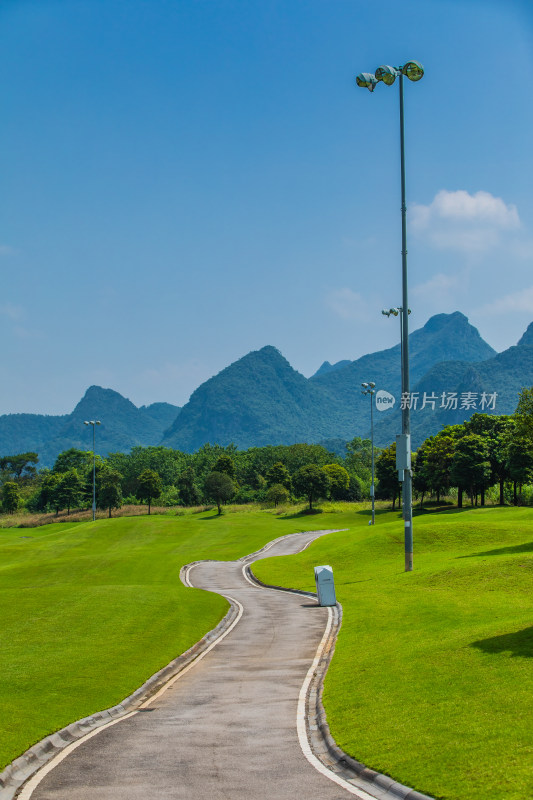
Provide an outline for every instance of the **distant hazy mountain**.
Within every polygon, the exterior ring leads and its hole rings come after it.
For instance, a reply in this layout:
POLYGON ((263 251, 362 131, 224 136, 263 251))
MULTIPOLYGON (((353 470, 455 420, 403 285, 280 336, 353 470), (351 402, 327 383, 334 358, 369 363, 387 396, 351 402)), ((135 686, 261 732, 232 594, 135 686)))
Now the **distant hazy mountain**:
POLYGON ((350 360, 342 360, 333 364, 328 361, 323 362, 323 363, 317 371, 312 377, 314 377, 339 369, 352 363, 350 360))
POLYGON ((153 445, 160 441, 164 431, 178 414, 179 407, 164 403, 157 403, 139 408, 115 391, 92 385, 70 415, 48 416, 28 414, 12 414, 0 416, 0 454, 5 455, 28 451, 38 451, 40 466, 51 466, 60 451, 73 447, 92 450, 92 430, 83 424, 85 420, 100 420, 101 424, 96 430, 97 452, 103 455, 113 451, 129 451, 134 445, 153 445))
MULTIPOLYGON (((355 361, 319 372, 308 380, 294 370, 275 348, 269 347, 248 354, 200 386, 192 395, 163 439, 163 444, 187 451, 195 450, 207 441, 225 445, 232 442, 243 448, 268 444, 286 444, 298 441, 316 442, 328 439, 350 440, 357 435, 367 435, 370 423, 369 398, 361 395, 361 382, 370 381, 400 397, 400 345, 392 348, 365 356, 355 361)), ((445 357, 477 362, 493 357, 496 353, 481 337, 463 314, 457 312, 449 315, 443 314, 431 318, 422 329, 413 332, 409 338, 412 382, 417 381, 431 368, 445 357)))
MULTIPOLYGON (((412 387, 412 391, 418 394, 418 407, 410 412, 413 448, 417 447, 427 436, 435 434, 447 425, 460 423, 477 412, 484 411, 480 403, 483 392, 487 397, 497 393, 494 410, 488 413, 511 414, 516 410, 520 389, 533 386, 533 322, 521 338, 518 344, 486 360, 474 364, 463 361, 442 362, 435 365, 412 387), (439 395, 455 392, 460 402, 462 394, 470 391, 476 406, 469 409, 445 409, 437 402, 434 410, 428 406, 421 410, 425 391, 427 397, 431 394, 439 395)), ((378 414, 375 430, 376 442, 387 445, 401 429, 401 415, 397 406, 394 411, 378 414)))
POLYGON ((314 442, 328 437, 337 419, 337 427, 340 423, 334 402, 327 390, 317 387, 295 370, 276 348, 267 346, 260 350, 251 352, 204 383, 193 394, 163 438, 163 445, 191 452, 206 442, 228 445, 232 442, 241 448, 271 444, 303 442, 314 442))
MULTIPOLYGON (((234 442, 239 448, 300 442, 332 442, 336 451, 342 450, 342 444, 356 436, 368 436, 370 427, 370 397, 361 395, 361 383, 371 381, 397 398, 394 409, 375 414, 375 443, 386 446, 400 430, 400 345, 345 362, 325 363, 310 380, 295 370, 275 347, 269 346, 249 353, 198 387, 182 409, 164 402, 138 408, 114 390, 91 386, 70 415, 58 416, 15 414, 0 416, 0 456, 36 449, 43 465, 51 465, 59 452, 70 447, 92 449, 92 432, 82 423, 87 419, 101 419, 102 425, 97 430, 97 452, 128 451, 132 446, 160 444, 191 452, 208 442, 226 445, 234 442)), ((533 385, 533 322, 516 345, 498 355, 483 339, 462 313, 436 315, 409 336, 411 391, 419 393, 419 407, 411 413, 412 443, 414 448, 445 425, 459 423, 481 408, 448 410, 440 407, 420 409, 423 395, 470 392, 480 398, 482 393, 498 395, 494 413, 513 413, 521 387, 533 385)))

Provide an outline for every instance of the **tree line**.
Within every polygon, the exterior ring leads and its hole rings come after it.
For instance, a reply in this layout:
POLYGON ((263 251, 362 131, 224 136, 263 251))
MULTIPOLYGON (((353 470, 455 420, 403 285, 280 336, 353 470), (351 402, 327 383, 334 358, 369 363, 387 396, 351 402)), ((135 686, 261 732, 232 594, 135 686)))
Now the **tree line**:
MULTIPOLYGON (((499 505, 508 501, 517 504, 523 487, 533 482, 533 387, 521 391, 517 408, 513 416, 476 413, 464 423, 445 427, 437 434, 426 439, 413 456, 413 490, 422 507, 425 496, 435 496, 438 500, 452 491, 457 492, 457 505, 462 508, 464 496, 469 498, 471 505, 485 505, 486 492, 495 486, 499 505)), ((382 451, 376 462, 376 474, 378 479, 377 498, 391 500, 394 506, 397 498, 400 503, 401 490, 396 469, 396 446, 395 442, 382 451)))
MULTIPOLYGON (((318 444, 279 445, 239 450, 233 445, 226 446, 206 444, 193 455, 165 447, 134 447, 130 453, 115 452, 94 459, 96 505, 110 514, 124 504, 147 503, 149 514, 154 501, 163 506, 193 506, 216 503, 219 513, 226 502, 242 503, 257 502, 274 505, 306 498, 310 509, 318 499, 354 501, 368 499, 371 479, 371 444, 369 440, 356 437, 346 444, 344 457, 318 444)), ((464 495, 473 504, 484 504, 487 491, 497 486, 498 501, 518 503, 523 487, 533 482, 533 387, 521 391, 516 412, 510 416, 477 413, 461 424, 448 426, 434 436, 427 438, 413 455, 413 486, 415 497, 422 505, 429 496, 440 498, 456 491, 458 505, 462 507, 464 495)), ((59 454, 52 469, 39 469, 37 452, 28 452, 0 458, 0 475, 2 510, 10 514, 22 507, 31 512, 58 512, 90 508, 93 497, 93 453, 72 448, 59 454)), ((376 448, 376 499, 400 501, 401 490, 396 469, 395 442, 382 450, 376 448)))
MULTIPOLYGON (((130 453, 111 453, 104 457, 96 456, 94 460, 95 496, 97 508, 107 510, 110 515, 124 504, 147 503, 149 512, 154 501, 163 506, 193 506, 215 503, 220 513, 223 503, 230 501, 237 503, 259 502, 277 505, 292 499, 306 498, 310 507, 320 498, 354 501, 363 499, 368 493, 371 461, 370 442, 357 437, 346 445, 346 457, 341 457, 320 445, 310 444, 279 445, 239 450, 233 445, 226 446, 206 444, 192 455, 166 447, 134 447, 130 453)), ((29 452, 0 458, 0 482, 2 486, 2 507, 4 512, 12 513, 22 507, 31 512, 61 512, 90 508, 93 496, 93 452, 71 448, 58 455, 52 469, 38 469, 38 453, 29 452)))

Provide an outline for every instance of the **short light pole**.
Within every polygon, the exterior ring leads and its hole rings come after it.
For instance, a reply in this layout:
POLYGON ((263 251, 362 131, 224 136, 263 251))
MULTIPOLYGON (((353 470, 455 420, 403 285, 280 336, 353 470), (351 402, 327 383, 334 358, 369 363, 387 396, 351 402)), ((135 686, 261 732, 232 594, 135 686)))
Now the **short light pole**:
POLYGON ((375 525, 375 484, 374 453, 374 437, 373 416, 373 412, 375 388, 375 382, 366 382, 361 384, 363 388, 362 393, 364 395, 370 395, 371 421, 371 497, 372 509, 371 524, 375 525))
MULTIPOLYGON (((408 314, 402 314, 402 392, 405 399, 402 405, 402 436, 397 438, 397 463, 399 467, 400 480, 403 476, 405 572, 413 570, 412 486, 412 475, 410 467, 410 412, 408 399, 410 390, 409 371, 408 314)), ((404 145, 404 108, 403 79, 405 75, 412 82, 420 81, 424 74, 424 69, 418 61, 409 61, 397 68, 387 65, 383 65, 377 68, 374 74, 361 72, 356 78, 356 85, 372 92, 378 83, 382 82, 389 86, 399 77, 400 127, 401 207, 402 236, 402 309, 408 309, 407 255, 406 236, 405 150, 404 145)))
POLYGON ((92 426, 93 434, 93 496, 92 509, 93 521, 95 521, 96 515, 96 502, 95 479, 95 426, 101 424, 101 422, 92 420, 90 421, 85 421, 84 424, 92 426))

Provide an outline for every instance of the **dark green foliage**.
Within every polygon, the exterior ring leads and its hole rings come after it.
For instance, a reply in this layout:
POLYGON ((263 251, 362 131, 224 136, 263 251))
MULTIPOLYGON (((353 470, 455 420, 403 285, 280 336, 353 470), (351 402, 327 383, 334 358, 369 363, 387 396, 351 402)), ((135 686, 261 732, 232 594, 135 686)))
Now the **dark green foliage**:
POLYGON ((228 474, 230 478, 235 479, 235 464, 232 458, 226 454, 222 454, 217 460, 214 465, 213 470, 215 472, 223 473, 228 474))
POLYGON ((195 482, 195 473, 193 467, 187 467, 180 475, 176 483, 179 493, 181 502, 186 506, 193 506, 198 505, 201 499, 200 492, 195 482))
POLYGON ((157 499, 161 494, 162 490, 162 482, 160 476, 156 471, 147 468, 143 470, 137 479, 136 492, 137 497, 142 500, 145 500, 148 506, 148 514, 151 514, 151 503, 153 499, 157 499))
POLYGON ((14 478, 19 480, 24 477, 28 478, 32 478, 35 474, 38 461, 38 454, 33 451, 10 456, 5 456, 0 459, 0 472, 12 474, 14 478))
POLYGON ((109 466, 119 472, 123 476, 122 489, 124 495, 135 494, 138 477, 146 468, 157 472, 164 486, 175 485, 183 469, 187 466, 188 458, 184 453, 161 446, 153 447, 147 447, 135 446, 130 453, 110 453, 106 460, 109 466))
MULTIPOLYGON (((359 437, 354 437, 350 442, 346 443, 345 448, 346 453, 345 464, 346 468, 352 473, 367 481, 371 480, 371 470, 372 448, 370 439, 362 439, 359 437)), ((375 448, 375 458, 379 455, 379 448, 375 448)))
POLYGON ((54 510, 57 514, 59 510, 59 502, 57 488, 61 478, 58 473, 48 472, 43 476, 40 488, 35 494, 32 499, 29 510, 40 511, 47 511, 54 510))
POLYGON ((266 481, 269 488, 276 485, 280 485, 290 492, 291 488, 291 479, 290 474, 286 466, 281 462, 277 462, 266 472, 266 481))
POLYGON ((53 468, 53 472, 58 473, 64 473, 73 469, 83 474, 89 466, 92 466, 93 457, 92 452, 84 451, 74 448, 69 449, 60 453, 55 462, 53 468))
POLYGON ((309 509, 312 510, 314 501, 326 497, 329 489, 329 479, 326 473, 322 468, 315 464, 308 464, 298 469, 293 478, 293 486, 295 494, 300 497, 307 497, 309 504, 309 509))
POLYGON ((375 472, 378 483, 376 490, 376 499, 392 500, 392 504, 393 511, 395 506, 396 498, 400 496, 401 487, 398 478, 398 473, 396 469, 396 444, 395 442, 388 447, 383 449, 376 460, 375 467, 375 472))
POLYGON ((456 444, 450 473, 452 484, 468 492, 471 498, 471 504, 474 505, 474 499, 479 492, 485 490, 490 484, 491 472, 487 445, 483 437, 473 434, 469 434, 458 440, 456 444))
POLYGON ((220 472, 212 471, 206 478, 204 485, 206 496, 216 502, 219 516, 221 513, 221 504, 231 499, 235 493, 236 488, 234 483, 228 474, 220 472))
POLYGON ((284 503, 288 502, 290 495, 288 489, 284 485, 277 483, 279 484, 272 484, 269 488, 266 493, 266 498, 267 502, 272 503, 276 508, 279 503, 284 503))
POLYGON ((322 468, 327 476, 329 484, 329 495, 332 500, 347 500, 349 496, 349 491, 350 477, 346 469, 342 466, 338 464, 329 464, 322 468))
POLYGON ((121 488, 121 483, 122 477, 118 471, 107 468, 101 472, 99 489, 97 495, 97 505, 99 508, 108 509, 110 518, 112 515, 112 509, 117 509, 121 507, 123 500, 121 488))
POLYGON ((20 502, 20 489, 16 482, 11 481, 7 481, 3 484, 2 491, 2 510, 7 513, 12 514, 18 509, 20 502))
POLYGON ((352 474, 349 477, 349 485, 346 500, 353 502, 357 502, 363 500, 365 497, 365 489, 361 480, 358 476, 352 474))
POLYGON ((72 469, 62 474, 55 488, 55 498, 51 501, 56 503, 58 509, 62 509, 67 508, 67 514, 70 514, 71 508, 79 505, 82 501, 84 490, 84 483, 80 477, 76 469, 72 469))
POLYGON ((509 443, 516 436, 521 442, 521 446, 525 443, 521 435, 520 426, 514 418, 508 416, 500 415, 474 414, 469 421, 465 423, 466 431, 483 436, 488 448, 488 453, 491 469, 491 483, 499 483, 499 501, 502 506, 504 502, 504 482, 510 478, 508 460, 509 443))

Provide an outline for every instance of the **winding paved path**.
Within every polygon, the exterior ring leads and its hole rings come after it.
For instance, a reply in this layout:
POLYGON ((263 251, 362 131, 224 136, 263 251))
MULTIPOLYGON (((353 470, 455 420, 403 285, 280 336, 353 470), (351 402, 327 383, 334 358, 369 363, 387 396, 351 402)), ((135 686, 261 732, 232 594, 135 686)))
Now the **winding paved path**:
MULTIPOLYGON (((231 632, 200 660, 137 711, 88 738, 59 762, 57 758, 35 788, 26 787, 20 796, 25 800, 134 800, 294 800, 342 800, 355 794, 317 771, 303 753, 296 730, 298 696, 326 628, 329 611, 304 596, 260 588, 244 579, 243 565, 264 557, 297 553, 324 532, 287 535, 265 552, 237 562, 202 562, 188 570, 188 579, 192 585, 231 597, 243 606, 243 614, 231 632)), ((361 790, 356 797, 369 798, 361 790)))

